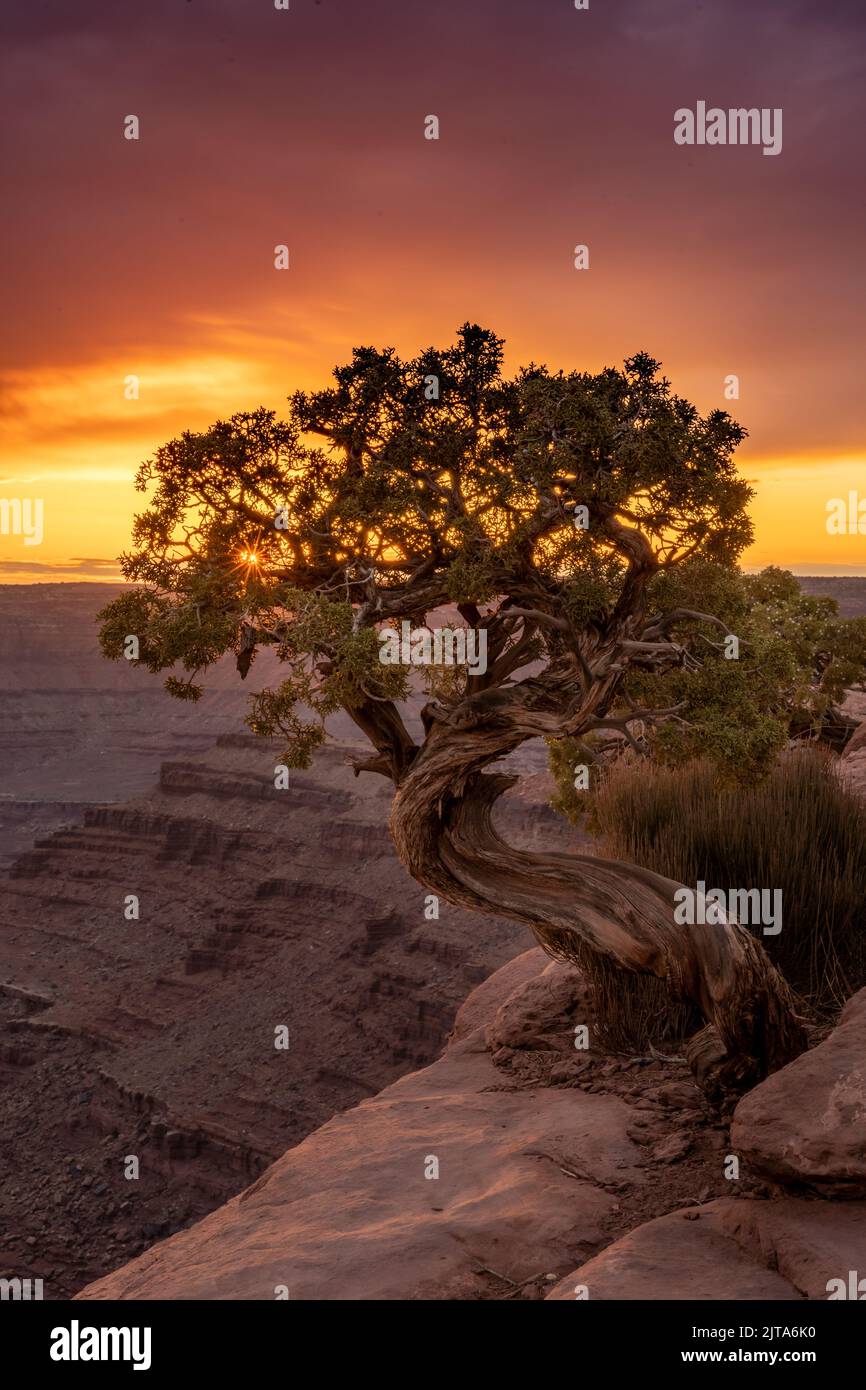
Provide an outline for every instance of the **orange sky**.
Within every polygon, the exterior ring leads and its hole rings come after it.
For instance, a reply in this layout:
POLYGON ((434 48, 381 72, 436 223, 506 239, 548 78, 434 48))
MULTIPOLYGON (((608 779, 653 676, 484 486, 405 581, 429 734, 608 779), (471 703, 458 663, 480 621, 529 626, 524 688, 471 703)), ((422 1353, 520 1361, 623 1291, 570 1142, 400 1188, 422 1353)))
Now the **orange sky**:
POLYGON ((742 472, 756 484, 756 543, 745 564, 782 564, 804 573, 866 573, 866 536, 827 534, 826 503, 853 490, 866 499, 866 402, 862 388, 864 60, 863 7, 841 1, 827 11, 799 0, 729 0, 722 8, 678 0, 634 0, 577 13, 562 0, 442 0, 434 6, 294 0, 288 13, 226 1, 73 7, 52 1, 0 21, 0 73, 10 106, 3 154, 8 196, 0 247, 8 279, 0 360, 0 499, 42 499, 45 531, 40 545, 0 533, 0 581, 109 578, 140 500, 130 485, 137 462, 174 433, 261 403, 281 408, 290 389, 321 384, 357 343, 391 344, 404 353, 447 342, 468 318, 506 337, 509 369, 534 358, 558 367, 601 368, 643 347, 661 359, 676 388, 703 410, 727 407, 751 432, 740 453, 742 472), (769 159, 757 147, 685 148, 673 144, 673 112, 697 101, 784 109, 783 152, 769 159), (290 245, 291 269, 273 269, 273 246, 290 245), (123 117, 139 114, 141 139, 123 140, 123 117), (574 244, 590 246, 590 270, 573 269, 574 244), (422 138, 427 113, 440 116, 440 140, 422 138), (724 378, 739 375, 740 400, 725 401, 724 378), (123 398, 128 374, 140 377, 140 399, 123 398))

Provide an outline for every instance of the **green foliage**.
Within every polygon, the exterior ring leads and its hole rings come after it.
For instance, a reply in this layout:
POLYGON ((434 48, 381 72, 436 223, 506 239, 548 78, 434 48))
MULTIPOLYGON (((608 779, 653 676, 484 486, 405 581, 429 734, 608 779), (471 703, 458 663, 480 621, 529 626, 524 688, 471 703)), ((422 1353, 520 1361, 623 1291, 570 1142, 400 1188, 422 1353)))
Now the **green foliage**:
POLYGON ((594 791, 602 774, 603 766, 599 739, 591 734, 581 738, 565 738, 547 740, 549 766, 555 782, 555 790, 550 803, 552 807, 574 824, 581 824, 591 803, 588 793, 594 791), (578 766, 585 766, 588 771, 588 788, 578 790, 574 784, 575 771, 578 766))
POLYGON ((379 661, 379 642, 373 629, 354 630, 350 606, 319 594, 287 589, 281 599, 291 616, 276 651, 291 673, 276 690, 267 689, 253 697, 247 723, 255 734, 269 737, 284 736, 286 740, 284 759, 288 766, 309 767, 313 752, 324 740, 324 720, 340 708, 352 709, 370 700, 400 700, 408 695, 408 673, 405 667, 384 665, 379 661), (317 724, 303 718, 300 709, 307 709, 317 716, 317 724))
POLYGON ((656 576, 650 586, 650 603, 660 611, 684 608, 715 615, 739 638, 739 659, 726 659, 723 636, 715 625, 692 621, 680 628, 676 636, 697 663, 654 674, 634 670, 623 685, 623 695, 642 707, 667 708, 679 705, 678 718, 647 731, 648 747, 659 760, 673 766, 700 756, 712 762, 724 781, 747 783, 768 773, 791 735, 817 733, 822 717, 848 686, 863 681, 866 664, 866 621, 840 619, 834 600, 805 595, 792 575, 773 567, 755 576, 742 575, 736 568, 697 560, 656 576))
POLYGON ((204 688, 199 684, 195 683, 190 680, 182 681, 169 675, 164 682, 165 689, 168 693, 178 699, 189 701, 195 703, 201 699, 204 693, 204 688))
MULTIPOLYGON (((279 688, 256 699, 250 719, 257 732, 283 731, 304 758, 310 753, 309 718, 319 724, 334 708, 403 697, 407 674, 377 662, 375 629, 393 619, 423 620, 425 612, 445 603, 522 605, 562 615, 574 632, 598 633, 612 618, 628 565, 619 538, 638 527, 665 568, 692 556, 731 563, 752 537, 745 509, 751 490, 737 475, 732 454, 745 432, 722 411, 704 417, 672 391, 655 361, 644 352, 600 373, 556 372, 534 363, 509 379, 502 375, 503 341, 488 330, 466 323, 453 346, 402 360, 391 348, 358 347, 325 390, 292 394, 286 421, 263 408, 234 415, 201 432, 187 431, 162 446, 139 469, 136 486, 149 496, 121 565, 134 588, 102 613, 102 650, 116 660, 129 633, 139 637, 141 665, 165 674, 169 694, 195 699, 201 674, 230 652, 245 676, 261 647, 270 645, 290 668, 279 688), (586 505, 593 520, 588 532, 573 526, 573 511, 586 505), (439 380, 439 399, 428 400, 424 385, 431 375, 439 380)), ((552 623, 534 637, 536 654, 561 661, 574 647, 552 623)), ((466 681, 433 681, 451 702, 465 697, 466 681)))
POLYGON ((253 733, 262 737, 284 736, 287 745, 281 759, 288 767, 305 768, 310 766, 314 752, 323 743, 325 735, 322 724, 303 719, 297 711, 303 697, 303 691, 295 681, 288 679, 275 690, 267 689, 253 696, 247 722, 253 733))
POLYGON ((623 576, 623 564, 614 554, 600 551, 586 532, 577 531, 575 542, 575 562, 563 579, 561 597, 563 615, 579 629, 599 620, 614 604, 623 576))
POLYGON ((476 547, 476 554, 468 546, 466 551, 457 554, 450 564, 445 575, 445 595, 450 602, 482 604, 496 597, 496 570, 490 554, 485 554, 480 547, 476 547))
POLYGON ((844 787, 833 759, 815 750, 801 750, 785 757, 762 783, 748 787, 720 788, 711 764, 697 762, 677 769, 623 760, 604 774, 592 799, 592 823, 608 853, 691 886, 702 880, 710 888, 766 888, 782 890, 783 923, 779 936, 758 935, 765 949, 790 982, 819 1006, 832 1008, 866 983, 866 808, 858 795, 844 787))
POLYGON ((866 618, 840 619, 835 599, 809 596, 800 589, 794 576, 776 567, 770 567, 758 575, 744 577, 743 585, 754 611, 760 609, 764 632, 769 640, 786 645, 792 654, 801 679, 792 696, 792 719, 800 726, 811 724, 834 702, 842 698, 847 688, 863 681, 866 662, 866 618))

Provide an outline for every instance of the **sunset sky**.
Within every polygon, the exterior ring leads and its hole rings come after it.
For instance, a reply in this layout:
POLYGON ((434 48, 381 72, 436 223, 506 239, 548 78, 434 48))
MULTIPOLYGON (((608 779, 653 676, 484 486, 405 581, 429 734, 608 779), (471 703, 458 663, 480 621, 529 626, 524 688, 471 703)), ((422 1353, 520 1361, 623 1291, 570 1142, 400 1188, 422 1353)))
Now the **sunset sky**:
POLYGON ((356 344, 392 345, 405 354, 448 342, 467 318, 505 336, 509 370, 533 358, 556 367, 597 369, 644 348, 660 359, 676 388, 703 410, 725 407, 750 430, 739 464, 758 489, 750 567, 776 562, 804 573, 866 573, 866 535, 828 535, 825 504, 853 490, 866 499, 866 392, 863 387, 866 285, 866 6, 856 0, 594 0, 580 12, 571 0, 292 0, 286 12, 269 0, 30 1, 0 18, 5 205, 0 230, 5 291, 0 366, 0 499, 43 499, 44 541, 0 533, 0 581, 112 578, 140 499, 131 486, 136 464, 175 433, 262 403, 280 409, 290 389, 321 384, 356 344), (759 146, 676 146, 675 110, 697 105, 783 109, 782 153, 766 157, 759 146), (290 247, 290 270, 274 269, 274 245, 290 247), (590 269, 574 270, 574 245, 589 246, 590 269), (124 117, 139 117, 140 140, 124 139, 124 117), (424 139, 425 116, 440 118, 439 141, 424 139), (124 399, 124 378, 140 377, 139 400, 124 399), (725 400, 724 380, 739 376, 740 400, 725 400))

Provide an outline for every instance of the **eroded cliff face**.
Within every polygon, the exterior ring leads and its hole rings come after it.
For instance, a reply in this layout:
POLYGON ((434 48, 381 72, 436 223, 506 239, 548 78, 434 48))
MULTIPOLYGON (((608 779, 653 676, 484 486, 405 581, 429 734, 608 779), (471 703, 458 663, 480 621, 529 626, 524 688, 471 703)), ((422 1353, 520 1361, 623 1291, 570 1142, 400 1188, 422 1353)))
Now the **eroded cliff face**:
MULTIPOLYGON (((6 867, 37 838, 64 824, 80 822, 87 807, 96 803, 119 804, 150 789, 157 777, 162 759, 185 756, 209 748, 218 736, 241 728, 249 691, 240 683, 230 661, 221 663, 211 674, 208 692, 197 706, 170 699, 162 692, 160 679, 125 662, 111 663, 100 655, 96 614, 122 590, 117 584, 0 585, 0 868, 6 867)), ((254 689, 270 669, 267 660, 249 679, 254 689)))
MULTIPOLYGON (((195 707, 166 697, 158 677, 100 657, 95 617, 118 586, 50 585, 0 587, 0 867, 0 1057, 3 1103, 0 1274, 44 1277, 47 1296, 63 1296, 200 1216, 245 1186, 286 1149, 334 1115, 438 1056, 459 1004, 479 981, 527 944, 522 927, 441 907, 438 919, 397 862, 386 829, 391 792, 383 778, 352 775, 358 734, 346 715, 333 720, 334 745, 322 751, 310 773, 292 773, 288 789, 274 786, 278 749, 243 732, 248 696, 274 675, 273 654, 261 653, 243 684, 229 658, 209 673, 207 695, 195 707), (288 1047, 277 1049, 278 1029, 287 1030, 288 1047)), ((517 841, 576 843, 576 836, 547 808, 548 781, 532 774, 505 814, 517 841)), ((524 772, 545 766, 541 747, 524 753, 524 772)))
MULTIPOLYGON (((1 1215, 3 1273, 43 1276, 47 1295, 64 1296, 242 1189, 279 1155, 331 1117, 439 1055, 459 1004, 481 979, 527 945, 522 927, 440 906, 438 919, 393 855, 385 826, 389 797, 384 779, 354 778, 346 760, 359 750, 339 745, 324 749, 312 773, 292 773, 288 789, 274 789, 277 746, 231 734, 207 752, 167 763, 152 794, 124 805, 84 808, 82 823, 39 839, 0 881, 0 1062, 5 1114, 0 1150, 5 1176, 1 1215), (127 1179, 128 1158, 137 1158, 139 1178, 127 1179)), ((514 838, 557 833, 551 812, 521 797, 508 813, 514 838)))

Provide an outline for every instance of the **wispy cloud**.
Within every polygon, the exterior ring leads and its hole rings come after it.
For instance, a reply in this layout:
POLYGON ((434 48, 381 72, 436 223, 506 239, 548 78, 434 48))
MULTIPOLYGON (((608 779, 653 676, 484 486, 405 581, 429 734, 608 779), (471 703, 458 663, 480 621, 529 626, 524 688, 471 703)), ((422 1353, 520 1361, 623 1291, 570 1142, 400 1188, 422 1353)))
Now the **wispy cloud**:
POLYGON ((48 563, 35 563, 27 561, 0 560, 0 572, 20 576, 33 574, 58 575, 95 576, 103 578, 115 575, 121 577, 118 561, 95 557, 81 558, 75 557, 66 562, 48 563))

